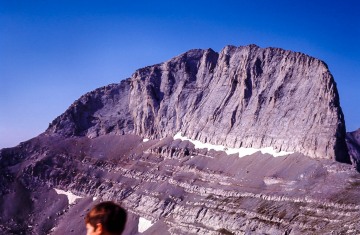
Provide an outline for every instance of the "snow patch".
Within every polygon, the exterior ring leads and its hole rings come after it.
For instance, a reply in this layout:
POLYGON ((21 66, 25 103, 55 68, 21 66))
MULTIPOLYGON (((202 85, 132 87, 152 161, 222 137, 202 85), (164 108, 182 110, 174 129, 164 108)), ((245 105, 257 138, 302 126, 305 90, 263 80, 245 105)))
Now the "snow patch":
POLYGON ((67 196, 69 203, 69 204, 73 204, 74 203, 76 199, 81 198, 83 197, 77 196, 74 194, 68 191, 66 191, 54 188, 54 189, 58 195, 62 194, 67 196))
POLYGON ((148 229, 153 225, 152 221, 146 219, 142 217, 139 218, 138 228, 138 232, 142 233, 148 229))
POLYGON ((282 156, 294 153, 292 152, 288 152, 282 151, 278 152, 274 149, 271 147, 267 147, 258 149, 254 148, 247 148, 243 147, 239 148, 229 148, 225 146, 221 145, 213 145, 209 143, 203 143, 197 140, 193 140, 181 135, 181 131, 174 136, 174 139, 179 139, 183 141, 187 140, 194 144, 196 148, 200 149, 204 149, 204 148, 209 150, 212 149, 218 151, 224 151, 229 155, 238 153, 239 157, 242 157, 253 154, 259 151, 264 154, 266 153, 270 154, 275 157, 282 156))
POLYGON ((144 141, 142 142, 148 142, 150 140, 146 138, 142 140, 144 141))
POLYGON ((264 183, 267 185, 271 185, 276 184, 283 183, 283 180, 277 178, 271 177, 265 177, 264 179, 264 183))

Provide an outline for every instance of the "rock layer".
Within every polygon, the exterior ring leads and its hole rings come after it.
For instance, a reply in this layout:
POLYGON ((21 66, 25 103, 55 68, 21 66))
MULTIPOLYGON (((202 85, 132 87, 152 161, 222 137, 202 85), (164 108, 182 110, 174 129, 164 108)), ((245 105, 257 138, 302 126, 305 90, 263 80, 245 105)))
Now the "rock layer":
POLYGON ((136 134, 153 139, 173 136, 179 131, 190 138, 214 144, 220 144, 230 147, 272 147, 278 150, 297 152, 316 158, 327 158, 350 163, 345 140, 345 126, 335 82, 325 63, 307 55, 276 48, 260 48, 255 45, 241 47, 227 46, 219 54, 211 50, 191 50, 166 62, 137 70, 132 77, 116 85, 112 85, 98 89, 83 96, 51 124, 47 132, 61 134, 67 136, 82 136, 95 137, 109 133, 120 134, 136 134))
POLYGON ((195 149, 193 144, 188 141, 174 140, 170 137, 146 142, 139 136, 126 134, 121 136, 107 135, 92 139, 85 137, 72 137, 68 138, 42 135, 15 148, 0 151, 0 162, 2 181, 0 192, 0 226, 3 234, 34 234, 38 235, 85 234, 84 214, 90 206, 104 200, 112 200, 122 204, 133 218, 128 222, 126 235, 138 235, 137 222, 140 217, 152 221, 154 228, 141 234, 173 234, 178 235, 203 234, 360 234, 359 218, 360 214, 359 192, 360 176, 350 165, 338 163, 327 159, 312 159, 296 153, 289 156, 275 158, 270 155, 258 153, 241 158, 235 155, 227 155, 223 152, 203 149, 195 149), (76 201, 74 205, 69 205, 65 196, 56 194, 54 188, 61 189, 82 197, 76 201))

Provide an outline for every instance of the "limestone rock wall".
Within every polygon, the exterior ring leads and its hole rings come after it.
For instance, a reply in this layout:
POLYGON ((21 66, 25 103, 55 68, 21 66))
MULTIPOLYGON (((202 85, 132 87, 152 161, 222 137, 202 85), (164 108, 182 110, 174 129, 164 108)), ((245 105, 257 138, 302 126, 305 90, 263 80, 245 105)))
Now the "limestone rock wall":
POLYGON ((219 53, 210 50, 191 50, 166 62, 137 70, 132 77, 119 84, 101 88, 85 95, 72 105, 66 112, 52 123, 47 132, 71 135, 84 135, 91 137, 112 133, 118 134, 133 133, 149 138, 161 138, 174 135, 180 131, 189 138, 232 147, 272 147, 278 150, 298 152, 311 157, 334 159, 343 162, 350 162, 345 141, 345 125, 335 81, 325 63, 307 55, 277 48, 260 48, 254 45, 239 47, 227 46, 219 53))

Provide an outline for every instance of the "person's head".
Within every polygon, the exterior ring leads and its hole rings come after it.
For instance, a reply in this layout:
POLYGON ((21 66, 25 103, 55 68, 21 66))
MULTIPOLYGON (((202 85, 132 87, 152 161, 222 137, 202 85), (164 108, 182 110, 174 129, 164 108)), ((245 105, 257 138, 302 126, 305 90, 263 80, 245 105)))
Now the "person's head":
POLYGON ((126 211, 118 205, 114 203, 109 201, 110 202, 103 202, 98 204, 92 208, 85 218, 86 227, 87 231, 87 235, 118 235, 122 234, 123 230, 124 230, 127 217, 126 211))

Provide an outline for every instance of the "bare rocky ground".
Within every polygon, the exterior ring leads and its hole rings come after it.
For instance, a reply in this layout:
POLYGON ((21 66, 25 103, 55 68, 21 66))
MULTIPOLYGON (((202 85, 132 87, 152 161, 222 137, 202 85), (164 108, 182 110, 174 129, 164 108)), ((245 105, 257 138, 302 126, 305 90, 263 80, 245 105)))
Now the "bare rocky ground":
POLYGON ((137 229, 139 217, 143 217, 154 222, 153 226, 142 234, 186 234, 360 234, 360 228, 358 224, 360 213, 359 195, 360 175, 351 165, 335 162, 331 160, 310 158, 300 154, 293 154, 276 158, 268 154, 257 153, 240 158, 236 155, 228 155, 221 151, 195 149, 193 144, 187 141, 174 140, 170 137, 146 142, 137 135, 108 135, 92 139, 81 137, 68 138, 49 136, 44 134, 12 149, 3 149, 1 153, 2 194, 0 203, 2 231, 8 234, 85 234, 84 216, 91 206, 102 200, 113 200, 123 205, 130 214, 126 234, 139 234, 137 229), (62 189, 83 197, 70 206, 66 196, 57 194, 53 188, 62 189), (9 154, 17 156, 10 161, 5 157, 9 154))
POLYGON ((275 48, 259 48, 255 44, 242 47, 227 46, 219 53, 210 50, 191 50, 163 63, 139 69, 131 77, 120 82, 99 88, 80 97, 61 115, 52 122, 44 133, 13 148, 0 150, 0 234, 85 234, 84 215, 98 201, 112 200, 122 204, 130 214, 125 234, 207 234, 360 234, 359 220, 360 216, 360 175, 357 171, 360 165, 360 131, 347 133, 335 81, 325 63, 306 54, 275 48), (214 145, 222 145, 228 148, 266 148, 295 153, 280 157, 258 152, 240 158, 237 154, 227 155, 225 151, 219 151, 195 148, 192 142, 172 138, 179 132, 191 139, 214 145), (82 197, 73 203, 60 190, 82 197), (152 226, 143 228, 144 223, 152 226))

